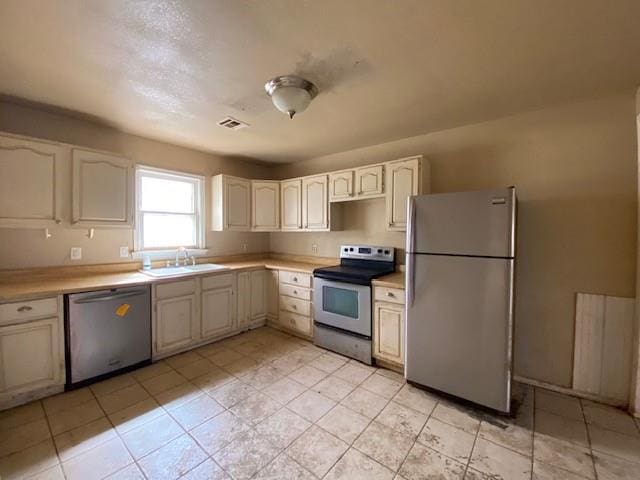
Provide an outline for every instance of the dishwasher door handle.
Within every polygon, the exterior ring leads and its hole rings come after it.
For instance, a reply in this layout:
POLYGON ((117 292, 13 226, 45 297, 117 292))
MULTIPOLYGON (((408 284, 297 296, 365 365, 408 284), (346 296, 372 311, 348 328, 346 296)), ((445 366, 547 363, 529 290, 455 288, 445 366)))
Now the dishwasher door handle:
POLYGON ((95 303, 113 300, 135 296, 147 293, 145 289, 141 289, 139 290, 131 291, 120 293, 113 293, 98 295, 87 297, 81 299, 73 300, 74 303, 78 304, 82 304, 95 303))

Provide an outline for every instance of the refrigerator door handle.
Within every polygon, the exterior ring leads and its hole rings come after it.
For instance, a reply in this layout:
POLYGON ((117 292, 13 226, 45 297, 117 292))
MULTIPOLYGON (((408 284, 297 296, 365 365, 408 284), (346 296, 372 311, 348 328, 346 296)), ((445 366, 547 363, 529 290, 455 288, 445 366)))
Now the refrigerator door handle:
POLYGON ((406 304, 408 308, 413 306, 415 291, 415 254, 406 254, 406 280, 407 284, 406 293, 406 304))
POLYGON ((408 202, 407 209, 407 220, 406 253, 414 253, 414 235, 415 213, 415 201, 414 197, 410 196, 407 201, 408 202))

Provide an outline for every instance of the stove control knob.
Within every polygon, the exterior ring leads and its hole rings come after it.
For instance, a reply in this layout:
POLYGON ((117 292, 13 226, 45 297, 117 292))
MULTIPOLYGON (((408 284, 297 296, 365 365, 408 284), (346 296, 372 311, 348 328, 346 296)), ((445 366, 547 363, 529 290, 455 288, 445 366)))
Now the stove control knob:
POLYGON ((378 249, 377 252, 378 254, 382 254, 383 250, 382 252, 382 249, 378 249))
POLYGON ((354 249, 352 247, 348 250, 353 251, 354 251, 354 249))
POLYGON ((384 253, 386 255, 390 254, 390 251, 389 250, 385 250, 384 253))

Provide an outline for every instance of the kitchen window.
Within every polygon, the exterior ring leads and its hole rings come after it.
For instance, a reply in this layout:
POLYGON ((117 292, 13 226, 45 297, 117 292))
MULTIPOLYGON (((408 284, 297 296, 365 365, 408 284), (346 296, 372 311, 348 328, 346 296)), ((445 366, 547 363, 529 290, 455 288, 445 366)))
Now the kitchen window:
POLYGON ((180 247, 191 248, 204 248, 204 177, 178 172, 146 167, 138 167, 136 171, 136 250, 166 250, 180 247))

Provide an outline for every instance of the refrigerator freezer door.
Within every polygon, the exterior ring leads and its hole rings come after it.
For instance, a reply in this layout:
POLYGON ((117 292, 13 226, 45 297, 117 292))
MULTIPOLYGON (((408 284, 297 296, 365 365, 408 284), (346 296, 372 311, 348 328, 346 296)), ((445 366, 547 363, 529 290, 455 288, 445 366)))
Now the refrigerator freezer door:
POLYGON ((412 278, 408 278, 407 289, 413 289, 407 307, 406 354, 405 376, 410 381, 448 393, 503 412, 509 412, 512 353, 513 260, 486 258, 407 254, 407 263, 412 262, 412 278))
POLYGON ((425 253, 498 257, 515 257, 515 188, 502 189, 457 193, 435 194, 410 197, 407 253, 425 253))

